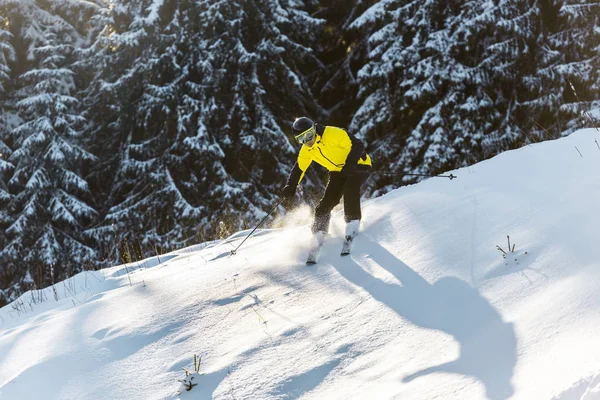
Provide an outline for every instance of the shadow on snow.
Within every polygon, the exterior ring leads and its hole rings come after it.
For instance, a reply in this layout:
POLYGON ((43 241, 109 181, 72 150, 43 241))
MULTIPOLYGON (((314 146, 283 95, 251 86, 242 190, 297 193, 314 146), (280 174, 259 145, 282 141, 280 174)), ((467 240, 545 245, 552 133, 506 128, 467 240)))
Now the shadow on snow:
POLYGON ((364 254, 395 276, 402 284, 402 286, 377 279, 360 267, 354 260, 345 258, 333 265, 348 281, 364 288, 375 299, 388 306, 404 319, 420 327, 442 331, 452 336, 460 345, 460 357, 453 361, 428 367, 404 377, 402 381, 407 382, 431 373, 448 373, 471 376, 483 383, 488 399, 501 400, 509 398, 514 392, 511 381, 516 360, 517 341, 513 324, 504 322, 498 311, 474 288, 465 282, 455 277, 445 277, 431 284, 380 245, 363 235, 355 244, 355 254, 364 254))

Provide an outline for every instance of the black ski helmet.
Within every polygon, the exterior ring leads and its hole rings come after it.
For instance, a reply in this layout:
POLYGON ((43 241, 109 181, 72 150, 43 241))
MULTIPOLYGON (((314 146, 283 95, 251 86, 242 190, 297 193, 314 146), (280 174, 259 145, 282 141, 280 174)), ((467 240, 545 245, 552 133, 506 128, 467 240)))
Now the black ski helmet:
POLYGON ((295 136, 300 134, 304 132, 314 126, 314 123, 310 118, 306 117, 298 117, 294 122, 292 127, 293 133, 295 136))

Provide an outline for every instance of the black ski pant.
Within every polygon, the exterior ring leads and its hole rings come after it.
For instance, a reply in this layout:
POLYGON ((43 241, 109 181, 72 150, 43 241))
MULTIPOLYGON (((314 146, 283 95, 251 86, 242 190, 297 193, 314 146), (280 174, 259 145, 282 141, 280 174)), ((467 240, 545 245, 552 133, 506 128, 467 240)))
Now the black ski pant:
POLYGON ((320 231, 328 232, 332 209, 339 203, 342 195, 344 199, 344 209, 345 221, 357 220, 361 220, 360 189, 362 185, 368 177, 370 168, 368 170, 365 168, 355 175, 347 176, 343 176, 338 172, 331 172, 329 175, 329 181, 326 187, 324 195, 315 209, 315 213, 314 222, 311 229, 313 233, 320 231))

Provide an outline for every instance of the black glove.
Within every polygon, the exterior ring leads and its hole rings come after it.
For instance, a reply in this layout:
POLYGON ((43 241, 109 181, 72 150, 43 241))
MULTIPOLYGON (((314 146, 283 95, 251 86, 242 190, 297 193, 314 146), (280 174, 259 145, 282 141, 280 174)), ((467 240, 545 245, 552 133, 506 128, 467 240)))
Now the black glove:
POLYGON ((296 186, 286 185, 283 189, 281 193, 282 197, 287 198, 285 199, 290 199, 294 197, 296 190, 296 186))
POLYGON ((340 176, 345 177, 356 175, 357 171, 356 165, 348 164, 346 164, 342 169, 340 172, 340 176))

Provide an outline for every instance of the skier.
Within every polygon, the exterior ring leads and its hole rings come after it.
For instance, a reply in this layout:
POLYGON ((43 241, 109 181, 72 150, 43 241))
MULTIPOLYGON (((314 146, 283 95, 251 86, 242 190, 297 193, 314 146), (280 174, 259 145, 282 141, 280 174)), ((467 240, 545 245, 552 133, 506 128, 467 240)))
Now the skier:
POLYGON ((302 146, 299 152, 297 161, 292 169, 281 195, 287 198, 293 198, 298 185, 313 160, 329 170, 329 180, 322 198, 316 207, 312 231, 319 245, 323 242, 325 236, 329 229, 330 218, 332 209, 338 204, 342 196, 344 197, 344 212, 346 224, 345 238, 352 237, 356 235, 361 217, 360 196, 360 188, 369 175, 372 167, 371 158, 366 152, 363 143, 351 134, 338 127, 315 124, 309 117, 299 117, 294 122, 292 128, 295 138, 302 146))

